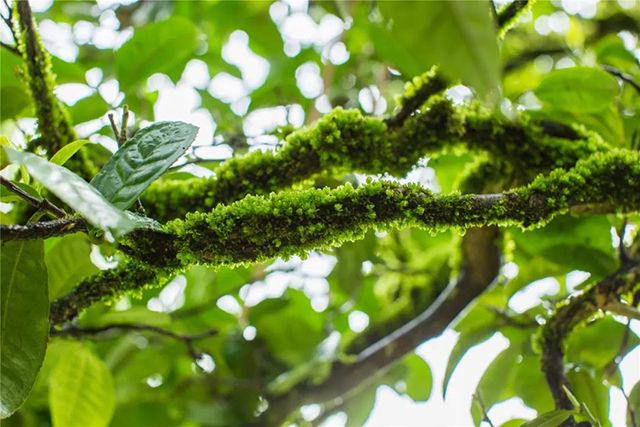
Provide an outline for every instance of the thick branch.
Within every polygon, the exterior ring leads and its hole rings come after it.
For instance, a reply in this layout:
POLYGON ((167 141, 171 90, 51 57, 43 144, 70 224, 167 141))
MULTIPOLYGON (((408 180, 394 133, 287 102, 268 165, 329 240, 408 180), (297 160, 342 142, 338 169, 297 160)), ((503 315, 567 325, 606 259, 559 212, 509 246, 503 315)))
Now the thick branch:
MULTIPOLYGON (((634 260, 623 265, 616 273, 607 277, 584 293, 569 300, 566 304, 559 308, 543 327, 542 332, 543 347, 542 362, 542 368, 556 405, 556 409, 573 409, 573 405, 563 389, 563 386, 570 387, 564 372, 564 362, 563 341, 578 324, 601 309, 606 310, 608 302, 613 299, 618 300, 622 294, 632 291, 640 285, 640 261, 634 260)), ((567 424, 571 425, 571 421, 567 424)))
MULTIPOLYGON (((187 213, 195 211, 206 212, 221 203, 233 202, 249 194, 263 195, 280 190, 324 172, 354 172, 405 176, 424 155, 462 146, 473 151, 486 151, 498 159, 507 161, 519 177, 519 182, 527 182, 537 175, 558 167, 571 168, 578 160, 596 152, 607 152, 610 148, 593 134, 580 134, 564 127, 533 124, 525 115, 513 122, 500 118, 476 105, 471 107, 455 107, 444 97, 437 95, 432 97, 421 110, 403 119, 402 126, 390 128, 380 119, 364 116, 358 111, 337 109, 323 117, 312 127, 289 135, 281 150, 274 152, 255 151, 245 156, 228 160, 215 170, 215 177, 175 181, 156 182, 143 194, 142 201, 150 216, 160 221, 184 217, 187 213)), ((439 85, 422 79, 419 94, 422 89, 439 85)), ((406 100, 411 107, 407 112, 414 111, 413 101, 406 100)))
MULTIPOLYGON (((65 145, 70 143, 77 139, 77 135, 74 130, 67 110, 55 96, 53 91, 56 85, 55 76, 52 71, 51 57, 42 44, 28 0, 14 1, 17 13, 19 33, 17 38, 18 48, 22 56, 25 67, 24 79, 30 95, 33 101, 37 120, 39 137, 30 142, 29 149, 34 149, 37 145, 47 150, 48 156, 52 156, 65 145)), ((95 168, 86 158, 85 154, 81 151, 76 157, 69 160, 66 166, 86 179, 90 179, 95 173, 95 168)))
MULTIPOLYGON (((164 227, 168 233, 140 230, 131 233, 123 243, 130 247, 130 255, 157 269, 183 269, 195 263, 217 266, 261 262, 278 256, 287 257, 306 253, 311 250, 330 248, 361 238, 369 228, 385 229, 410 226, 442 231, 451 227, 469 228, 490 225, 518 225, 528 227, 542 224, 571 206, 593 203, 611 203, 622 211, 640 210, 640 154, 616 149, 610 154, 597 154, 579 163, 569 171, 556 170, 547 177, 540 177, 528 186, 497 194, 463 195, 436 195, 418 185, 402 185, 391 182, 376 182, 356 189, 346 186, 333 190, 328 189, 277 193, 268 198, 250 196, 229 206, 219 206, 208 214, 196 213, 189 215, 185 221, 175 220, 164 227)), ((73 309, 68 309, 69 300, 55 302, 52 312, 60 313, 52 317, 53 324, 70 319, 82 309, 99 300, 108 299, 124 292, 144 286, 146 281, 135 278, 113 278, 110 270, 105 280, 118 283, 118 287, 105 286, 100 275, 82 283, 69 297, 74 301, 73 309)))
POLYGON ((438 71, 436 66, 429 71, 424 73, 422 76, 416 77, 410 82, 406 83, 405 92, 398 102, 400 109, 392 116, 386 119, 385 122, 390 128, 400 126, 408 117, 417 112, 428 99, 446 89, 447 83, 438 71))
POLYGON ((500 264, 500 253, 497 240, 498 231, 495 226, 469 230, 463 241, 463 254, 467 262, 456 283, 445 290, 427 310, 389 335, 359 353, 354 363, 335 362, 328 380, 318 385, 300 385, 283 396, 272 398, 268 412, 263 415, 269 424, 278 424, 295 408, 308 403, 321 403, 340 397, 348 399, 357 389, 387 372, 395 363, 425 341, 441 334, 460 312, 490 285, 498 273, 500 264))
POLYGON ((81 218, 67 218, 50 221, 42 222, 37 222, 27 225, 0 225, 0 239, 4 241, 15 240, 26 240, 45 239, 51 237, 56 237, 79 232, 86 232, 86 221, 81 218))
POLYGON ((516 23, 521 14, 530 9, 535 0, 515 0, 506 5, 498 12, 497 21, 497 25, 500 37, 503 37, 509 29, 513 27, 516 23))

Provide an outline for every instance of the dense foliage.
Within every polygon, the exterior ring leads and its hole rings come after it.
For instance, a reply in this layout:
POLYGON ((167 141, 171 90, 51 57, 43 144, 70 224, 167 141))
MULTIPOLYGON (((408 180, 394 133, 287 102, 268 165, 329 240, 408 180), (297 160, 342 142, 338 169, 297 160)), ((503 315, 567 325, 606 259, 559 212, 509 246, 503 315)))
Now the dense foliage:
POLYGON ((491 407, 514 397, 538 413, 537 418, 508 420, 503 426, 610 426, 611 395, 626 389, 625 414, 611 414, 635 427, 640 424, 640 384, 624 384, 619 364, 637 345, 640 296, 640 8, 634 0, 602 1, 274 1, 50 2, 13 1, 3 3, 0 146, 1 329, 0 412, 5 426, 186 426, 364 424, 374 406, 376 390, 385 385, 419 403, 436 398, 434 388, 446 393, 451 377, 469 349, 500 335, 508 344, 483 373, 467 411, 475 424, 491 424, 491 407), (434 387, 432 368, 415 350, 421 344, 452 329, 458 333, 441 386, 434 387))

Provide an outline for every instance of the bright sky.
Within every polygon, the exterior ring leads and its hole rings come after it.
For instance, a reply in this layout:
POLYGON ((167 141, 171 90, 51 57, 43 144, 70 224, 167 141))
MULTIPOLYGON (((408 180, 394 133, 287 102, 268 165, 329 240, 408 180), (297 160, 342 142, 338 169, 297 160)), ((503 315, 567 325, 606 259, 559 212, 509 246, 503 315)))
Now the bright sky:
MULTIPOLYGON (((160 92, 154 109, 156 120, 181 120, 201 127, 195 145, 199 157, 222 159, 230 157, 233 151, 223 142, 212 146, 216 125, 209 111, 200 107, 200 96, 195 89, 207 89, 210 94, 229 104, 236 114, 243 115, 247 112, 250 91, 263 84, 269 73, 269 63, 249 49, 247 33, 237 31, 231 35, 223 51, 223 58, 241 69, 242 80, 223 72, 210 77, 206 64, 196 59, 189 62, 180 81, 175 86, 167 76, 159 74, 150 77, 146 85, 160 92)), ((433 397, 426 403, 416 403, 385 386, 378 389, 375 407, 368 421, 367 426, 471 426, 472 422, 470 415, 471 397, 484 371, 498 353, 507 347, 508 341, 499 333, 467 352, 452 377, 447 396, 443 401, 441 386, 449 354, 457 339, 457 333, 449 328, 444 334, 421 345, 416 352, 430 364, 434 378, 433 397)), ((325 59, 337 65, 347 61, 349 54, 345 45, 336 41, 337 36, 349 26, 334 15, 325 16, 319 24, 309 18, 307 0, 289 0, 272 4, 270 14, 282 32, 285 54, 295 56, 302 46, 315 46, 325 59)), ((120 31, 114 13, 108 8, 119 1, 98 0, 99 24, 83 21, 72 25, 44 20, 40 23, 43 41, 52 54, 71 62, 78 53, 73 41, 84 43, 91 42, 104 49, 117 48, 131 36, 131 30, 120 31)), ((306 261, 290 261, 298 267, 291 273, 273 273, 266 280, 243 290, 240 295, 246 303, 252 305, 265 298, 278 296, 289 286, 303 289, 311 299, 314 309, 323 310, 328 304, 328 282, 324 279, 336 260, 329 255, 312 254, 306 261)), ((297 127, 305 124, 304 110, 298 105, 269 108, 252 112, 244 119, 244 131, 256 147, 261 149, 277 141, 260 135, 276 126, 290 123, 297 127)), ((102 70, 94 69, 86 73, 86 84, 64 84, 57 89, 57 94, 65 103, 72 104, 96 91, 111 105, 118 106, 124 96, 115 80, 103 81, 102 70)), ((588 18, 594 15, 598 0, 553 0, 565 9, 551 16, 538 18, 534 26, 540 34, 563 33, 568 29, 568 14, 578 14, 588 18)), ((327 96, 322 95, 324 89, 319 67, 314 63, 306 63, 296 71, 295 78, 303 96, 316 99, 316 107, 321 113, 331 109, 327 96)), ((519 292, 511 301, 511 308, 520 312, 536 304, 541 296, 556 292, 559 284, 553 278, 533 284, 519 292)), ((535 418, 536 412, 517 399, 511 399, 492 408, 488 415, 496 426, 512 418, 535 418)), ((154 310, 173 310, 181 306, 185 280, 178 277, 148 307, 154 310)), ((624 390, 628 394, 640 377, 640 348, 635 348, 621 363, 624 390)), ((385 114, 388 108, 378 89, 373 86, 359 90, 359 101, 364 111, 374 114, 385 114)), ((612 387, 610 419, 614 426, 625 426, 626 401, 620 390, 612 387)), ((404 180, 434 185, 433 169, 419 168, 404 180)), ((80 136, 90 136, 108 123, 106 117, 78 126, 80 136)), ((363 312, 350 317, 350 326, 357 331, 365 327, 369 320, 363 312)), ((219 307, 236 314, 240 306, 233 297, 220 299, 219 307)), ((458 87, 449 91, 449 96, 460 101, 471 94, 466 87, 458 87)), ((624 42, 640 57, 637 37, 623 33, 624 42)), ((116 143, 109 137, 94 135, 90 138, 115 151, 116 143)), ((342 413, 325 421, 324 426, 343 426, 346 420, 342 413)), ((47 10, 52 0, 31 0, 35 10, 47 10)), ((577 272, 570 275, 568 282, 576 285, 587 278, 583 273, 577 272)), ((35 120, 21 120, 20 128, 33 132, 35 120)), ((304 409, 307 416, 317 415, 319 408, 312 405, 304 409)), ((212 174, 208 170, 191 166, 190 171, 200 175, 212 174)), ((622 7, 635 7, 635 0, 618 0, 622 7)), ((245 331, 245 336, 249 341, 256 335, 254 329, 245 331)), ((12 134, 14 142, 20 143, 23 139, 18 131, 12 134)), ((640 322, 633 321, 633 330, 640 335, 640 322)), ((204 362, 209 369, 214 369, 213 360, 204 362)), ((2 40, 7 41, 8 34, 2 32, 2 40)), ((516 275, 517 267, 510 266, 516 275)), ((556 67, 571 65, 558 63, 556 67)))

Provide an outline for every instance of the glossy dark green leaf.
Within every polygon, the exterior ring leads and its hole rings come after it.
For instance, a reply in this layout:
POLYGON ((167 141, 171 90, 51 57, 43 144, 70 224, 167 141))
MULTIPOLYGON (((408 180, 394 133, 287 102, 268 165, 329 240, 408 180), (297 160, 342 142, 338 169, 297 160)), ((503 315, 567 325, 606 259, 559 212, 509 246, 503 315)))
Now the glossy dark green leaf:
POLYGON ((136 228, 136 223, 130 219, 120 210, 107 201, 99 191, 72 172, 65 168, 52 163, 39 156, 25 152, 21 152, 4 147, 11 161, 25 166, 29 173, 35 178, 46 188, 84 217, 90 224, 107 232, 107 236, 116 238, 136 228))
POLYGON ((195 26, 190 20, 180 17, 174 17, 163 21, 149 24, 135 31, 133 37, 124 44, 115 54, 115 68, 121 90, 126 92, 133 86, 155 73, 166 72, 181 64, 185 64, 193 53, 197 45, 197 30, 195 26))
POLYGON ((521 427, 556 427, 558 426, 572 415, 574 411, 564 410, 558 410, 550 412, 541 415, 533 420, 527 422, 521 425, 521 427))
POLYGON ((414 57, 422 61, 425 71, 433 64, 440 64, 445 75, 454 80, 460 79, 464 83, 474 88, 484 97, 491 92, 496 99, 499 85, 499 59, 495 25, 491 17, 490 6, 487 2, 427 1, 423 2, 381 2, 379 6, 384 17, 393 20, 391 33, 396 36, 398 42, 408 49, 414 57))
POLYGON ((47 284, 47 272, 44 260, 43 241, 11 241, 3 243, 0 255, 0 281, 2 310, 0 351, 2 355, 0 359, 0 416, 3 420, 16 411, 27 399, 44 359, 49 331, 49 302, 47 284))
POLYGON ((115 406, 115 389, 112 375, 107 366, 86 347, 79 342, 69 347, 64 356, 60 358, 51 376, 49 396, 53 427, 106 427, 111 419, 115 406))
POLYGON ((197 135, 198 127, 182 122, 157 122, 139 131, 120 148, 100 171, 96 177, 91 181, 91 185, 103 194, 106 199, 118 208, 125 209, 132 205, 139 196, 152 182, 163 174, 189 147, 197 135))
POLYGON ((619 85, 615 78, 600 68, 582 67, 575 67, 555 70, 548 75, 534 91, 535 95, 542 101, 557 109, 571 111, 577 113, 591 113, 601 111, 608 107, 613 101, 620 91, 619 85))
POLYGON ((52 301, 63 296, 69 291, 79 284, 82 279, 98 272, 100 270, 90 261, 91 245, 86 235, 82 234, 74 234, 65 236, 58 241, 51 250, 47 251, 45 259, 49 273, 49 298, 52 301))

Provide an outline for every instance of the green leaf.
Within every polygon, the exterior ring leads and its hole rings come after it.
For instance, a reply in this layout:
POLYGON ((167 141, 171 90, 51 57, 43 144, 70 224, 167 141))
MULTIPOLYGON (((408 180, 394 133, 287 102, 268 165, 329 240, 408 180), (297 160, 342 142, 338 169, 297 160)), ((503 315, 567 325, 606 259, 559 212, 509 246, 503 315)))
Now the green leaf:
POLYGON ((601 374, 597 372, 592 368, 585 365, 581 365, 571 370, 567 373, 567 378, 571 386, 571 390, 577 399, 579 401, 587 406, 592 414, 600 421, 603 426, 608 426, 609 402, 609 390, 605 385, 601 374))
POLYGON ((374 259, 377 240, 373 232, 368 232, 364 239, 354 242, 347 242, 340 247, 335 249, 334 252, 338 260, 327 280, 331 283, 335 280, 336 284, 346 295, 351 296, 361 288, 363 276, 362 265, 364 261, 374 259))
MULTIPOLYGON (((0 170, 3 169, 9 165, 10 163, 6 153, 4 150, 0 149, 0 170)), ((11 144, 7 137, 3 136, 0 136, 0 146, 12 147, 11 146, 11 144)))
MULTIPOLYGON (((633 412, 635 420, 635 425, 640 425, 640 381, 635 384, 628 397, 628 402, 629 408, 633 412)), ((627 425, 632 425, 634 424, 631 419, 631 415, 629 411, 627 411, 627 425)))
POLYGON ((44 260, 44 251, 43 240, 32 241, 10 241, 3 244, 0 256, 0 282, 2 311, 1 315, 0 374, 0 418, 7 418, 23 404, 29 394, 44 360, 49 330, 49 302, 47 284, 47 272, 44 260))
POLYGON ((71 119, 74 124, 78 124, 90 121, 91 120, 97 119, 105 115, 110 108, 110 107, 98 93, 81 99, 72 106, 68 107, 69 112, 71 119))
POLYGON ((196 126, 181 122, 158 122, 139 131, 118 150, 90 183, 97 189, 114 205, 119 208, 125 209, 132 205, 139 196, 152 182, 163 174, 189 147, 196 137, 198 130, 196 126))
POLYGON ((0 78, 0 101, 1 121, 15 118, 21 114, 25 109, 31 105, 31 101, 23 84, 16 74, 16 71, 22 69, 22 59, 5 49, 1 49, 0 54, 1 71, 0 78))
POLYGON ((587 67, 570 68, 555 70, 547 75, 546 77, 534 91, 535 95, 543 102, 557 109, 569 111, 576 113, 592 113, 600 111, 606 108, 614 101, 620 90, 617 80, 602 69, 587 67))
MULTIPOLYGON (((576 363, 580 362, 588 364, 598 370, 604 369, 617 355, 621 345, 625 332, 626 326, 620 323, 608 316, 583 327, 577 327, 569 336, 567 340, 566 357, 568 361, 576 363)), ((627 343, 627 351, 631 350, 640 343, 640 339, 633 331, 629 331, 629 335, 627 343)))
POLYGON ((49 298, 52 301, 65 295, 78 284, 81 280, 98 272, 100 270, 90 261, 91 245, 86 235, 82 234, 73 234, 61 238, 46 255, 45 259, 49 273, 49 298))
POLYGON ((380 2, 379 6, 384 17, 393 19, 393 25, 391 31, 397 38, 400 45, 408 48, 413 56, 420 59, 424 65, 423 70, 427 70, 431 64, 440 64, 443 73, 453 80, 461 80, 463 84, 467 84, 476 89, 483 98, 490 92, 497 96, 500 78, 499 55, 495 27, 491 15, 489 2, 479 1, 467 2, 449 1, 427 1, 423 2, 380 2))
POLYGON ((56 153, 51 157, 50 162, 61 166, 79 150, 86 144, 91 142, 88 140, 77 140, 63 147, 56 153))
POLYGON ((112 375, 106 365, 81 343, 75 343, 67 351, 55 367, 51 378, 49 399, 53 423, 53 427, 84 427, 88 426, 97 427, 107 426, 112 416, 115 406, 115 389, 112 375))
POLYGON ((107 239, 117 238, 136 228, 136 223, 130 219, 120 210, 104 199, 100 192, 90 185, 77 175, 65 168, 54 164, 34 154, 17 151, 4 146, 10 160, 25 166, 29 173, 34 177, 45 187, 64 202, 84 217, 90 224, 105 231, 107 239))
POLYGON ((443 396, 446 395, 447 388, 452 375, 458 363, 470 348, 490 338, 497 328, 495 316, 484 307, 477 303, 458 323, 455 328, 460 334, 456 343, 449 356, 443 383, 443 396))
POLYGON ((163 21, 149 24, 140 29, 136 30, 132 38, 125 43, 115 54, 115 71, 122 90, 126 91, 136 84, 144 80, 153 74, 166 72, 186 62, 192 55, 198 43, 197 38, 197 29, 191 21, 182 17, 174 17, 163 21))
POLYGON ((415 353, 410 355, 405 359, 404 363, 408 370, 408 372, 404 379, 406 388, 403 392, 416 402, 424 402, 428 400, 431 394, 433 381, 431 370, 426 361, 415 353))
POLYGON ((556 427, 558 426, 572 415, 575 411, 565 410, 558 410, 549 412, 542 415, 533 420, 527 422, 521 425, 521 427, 556 427))

